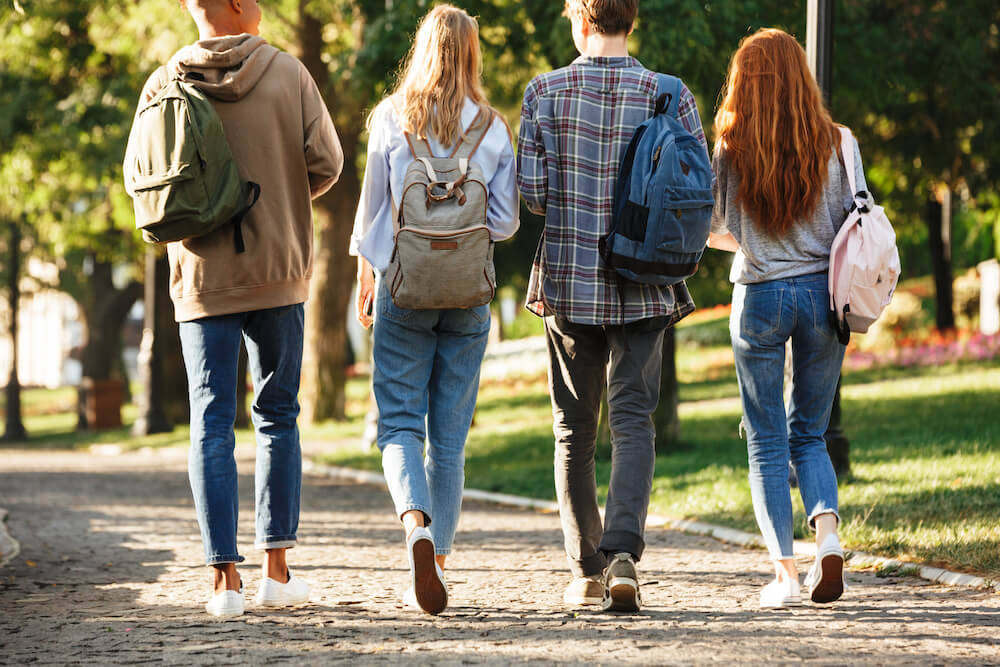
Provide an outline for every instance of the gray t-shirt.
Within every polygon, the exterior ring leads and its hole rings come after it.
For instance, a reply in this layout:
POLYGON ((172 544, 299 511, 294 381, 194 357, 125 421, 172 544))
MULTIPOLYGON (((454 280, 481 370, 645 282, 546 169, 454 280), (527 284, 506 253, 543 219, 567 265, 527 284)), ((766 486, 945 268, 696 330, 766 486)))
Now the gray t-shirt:
MULTIPOLYGON (((784 237, 778 238, 770 236, 762 230, 737 202, 741 176, 733 170, 722 147, 717 147, 713 157, 713 167, 716 177, 714 188, 715 203, 712 220, 712 232, 719 234, 731 233, 740 246, 730 273, 730 280, 735 283, 748 284, 821 272, 828 269, 830 251, 835 234, 845 220, 853 199, 845 168, 834 150, 828 165, 828 176, 818 204, 811 217, 796 221, 784 237)), ((855 171, 858 190, 867 190, 859 147, 854 139, 855 171)))

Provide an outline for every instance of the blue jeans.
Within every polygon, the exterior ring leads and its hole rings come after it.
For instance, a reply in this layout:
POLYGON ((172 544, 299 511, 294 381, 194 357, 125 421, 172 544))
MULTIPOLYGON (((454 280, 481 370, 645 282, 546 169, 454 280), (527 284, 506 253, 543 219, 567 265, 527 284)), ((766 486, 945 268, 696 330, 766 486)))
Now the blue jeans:
POLYGON ((393 303, 384 282, 380 280, 376 300, 377 309, 373 338, 374 373, 373 386, 379 412, 377 445, 381 451, 384 474, 398 517, 412 509, 425 513, 438 555, 450 553, 461 507, 464 478, 464 449, 477 398, 481 365, 486 346, 490 323, 489 305, 469 309, 413 310, 399 308, 393 303))
POLYGON ((300 506, 301 476, 301 450, 296 420, 299 412, 298 395, 302 359, 304 310, 302 303, 283 307, 206 318, 180 323, 180 334, 188 382, 191 418, 189 477, 208 564, 243 562, 237 548, 238 500, 238 476, 234 454, 238 355, 241 335, 245 341, 254 391, 252 414, 257 446, 255 476, 256 548, 286 548, 295 546, 300 506))
POLYGON ((795 466, 801 495, 811 527, 817 515, 838 512, 837 481, 824 441, 844 353, 828 320, 829 302, 826 272, 735 287, 730 327, 743 409, 743 422, 748 438, 749 479, 756 518, 770 555, 775 560, 793 558, 793 517, 789 480, 789 459, 795 466), (783 396, 785 342, 791 339, 793 373, 789 408, 787 416, 783 396))

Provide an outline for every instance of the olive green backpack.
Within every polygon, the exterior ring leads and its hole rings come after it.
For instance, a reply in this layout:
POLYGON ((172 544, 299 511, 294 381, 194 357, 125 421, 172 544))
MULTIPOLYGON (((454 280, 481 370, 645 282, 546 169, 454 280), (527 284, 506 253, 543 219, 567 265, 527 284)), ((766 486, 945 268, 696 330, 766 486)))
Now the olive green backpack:
POLYGON ((140 104, 130 134, 123 167, 126 190, 133 200, 136 226, 147 242, 161 244, 203 236, 225 225, 232 225, 237 254, 245 250, 241 227, 243 219, 260 196, 260 185, 241 179, 224 132, 221 120, 207 97, 191 83, 173 78, 154 98, 140 104))

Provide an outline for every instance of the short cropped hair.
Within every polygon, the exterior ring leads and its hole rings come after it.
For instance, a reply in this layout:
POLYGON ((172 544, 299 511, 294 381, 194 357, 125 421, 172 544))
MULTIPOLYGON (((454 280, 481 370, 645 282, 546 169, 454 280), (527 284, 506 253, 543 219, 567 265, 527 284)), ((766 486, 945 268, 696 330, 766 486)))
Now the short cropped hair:
POLYGON ((565 0, 564 16, 580 15, 592 25, 597 33, 608 35, 617 35, 629 32, 636 18, 638 10, 638 0, 565 0))

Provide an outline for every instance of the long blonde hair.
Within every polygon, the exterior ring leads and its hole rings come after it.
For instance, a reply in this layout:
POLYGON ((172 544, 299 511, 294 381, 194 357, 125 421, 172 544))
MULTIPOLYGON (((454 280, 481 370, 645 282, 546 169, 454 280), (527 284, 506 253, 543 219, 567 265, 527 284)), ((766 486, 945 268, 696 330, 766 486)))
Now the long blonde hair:
POLYGON ((454 145, 462 134, 461 115, 466 98, 470 98, 482 111, 479 123, 492 121, 492 110, 488 103, 481 79, 482 60, 480 51, 478 22, 463 10, 448 4, 435 6, 422 20, 393 97, 402 129, 421 138, 431 135, 444 146, 454 145))
POLYGON ((738 201, 764 231, 774 237, 784 236, 795 222, 811 215, 818 204, 827 175, 828 162, 839 141, 838 131, 823 101, 819 88, 809 69, 805 51, 791 35, 776 29, 763 29, 743 40, 732 58, 724 98, 714 120, 715 133, 733 168, 741 178, 738 201))

